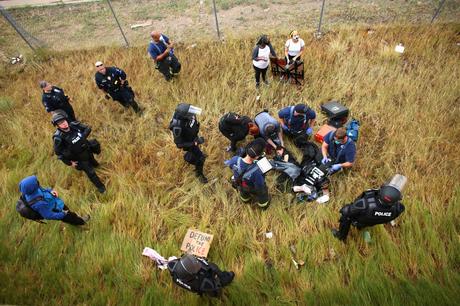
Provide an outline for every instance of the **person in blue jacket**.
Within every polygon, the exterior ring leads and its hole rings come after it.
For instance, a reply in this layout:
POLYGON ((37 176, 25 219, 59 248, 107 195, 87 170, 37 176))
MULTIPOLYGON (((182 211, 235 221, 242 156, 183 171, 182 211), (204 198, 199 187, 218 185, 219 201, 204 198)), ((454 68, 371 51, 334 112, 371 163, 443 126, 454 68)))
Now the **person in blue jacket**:
POLYGON ((356 146, 353 140, 347 136, 346 129, 342 127, 334 131, 329 132, 324 138, 321 149, 322 153, 322 164, 332 164, 331 169, 331 174, 339 171, 342 169, 348 169, 352 167, 354 163, 356 155, 356 146))
POLYGON ((305 135, 311 136, 313 133, 313 128, 315 123, 316 115, 315 111, 310 108, 305 104, 298 104, 294 106, 289 106, 282 109, 277 113, 282 122, 281 126, 284 134, 292 136, 296 136, 305 135))
POLYGON ((245 151, 245 157, 235 156, 229 160, 225 161, 225 165, 229 167, 233 172, 232 181, 232 186, 238 190, 240 197, 243 202, 249 202, 252 198, 256 200, 258 206, 264 209, 268 208, 270 200, 268 189, 265 183, 265 178, 262 172, 256 164, 256 162, 264 152, 266 145, 265 139, 257 138, 246 146, 245 151))
POLYGON ((167 36, 163 34, 158 31, 154 31, 150 33, 152 39, 148 47, 148 52, 151 57, 154 61, 157 69, 163 74, 166 81, 170 81, 174 75, 179 73, 181 69, 181 65, 178 59, 174 54, 174 44, 167 36))
POLYGON ((50 188, 44 188, 40 186, 37 177, 35 175, 24 178, 19 184, 19 190, 22 194, 22 198, 29 203, 31 203, 30 208, 39 214, 44 220, 57 220, 74 225, 84 225, 89 219, 89 215, 81 217, 69 210, 69 209, 59 197, 57 191, 50 188))

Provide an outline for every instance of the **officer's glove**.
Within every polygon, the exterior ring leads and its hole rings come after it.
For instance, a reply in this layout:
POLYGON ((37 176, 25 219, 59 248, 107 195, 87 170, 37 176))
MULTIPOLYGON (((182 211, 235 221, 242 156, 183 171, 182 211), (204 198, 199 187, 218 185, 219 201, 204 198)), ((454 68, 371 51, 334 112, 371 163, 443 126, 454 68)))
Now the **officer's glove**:
POLYGON ((340 164, 334 164, 331 168, 331 170, 335 172, 340 170, 342 169, 342 165, 340 164))
POLYGON ((322 164, 326 164, 330 162, 330 159, 327 157, 323 157, 322 161, 321 159, 322 164))
POLYGON ((306 131, 306 134, 310 136, 313 134, 313 130, 310 126, 306 131))
POLYGON ((110 98, 111 97, 107 94, 105 94, 105 99, 109 100, 110 98))
POLYGON ((198 137, 196 141, 198 145, 199 144, 203 144, 205 142, 204 137, 200 137, 202 136, 198 137))

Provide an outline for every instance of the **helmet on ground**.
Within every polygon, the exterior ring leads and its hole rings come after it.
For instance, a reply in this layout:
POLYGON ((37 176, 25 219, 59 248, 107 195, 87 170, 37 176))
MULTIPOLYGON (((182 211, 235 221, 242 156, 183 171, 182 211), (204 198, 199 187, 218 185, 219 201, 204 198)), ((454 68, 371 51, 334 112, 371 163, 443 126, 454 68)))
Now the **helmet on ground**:
POLYGON ((179 261, 177 261, 173 269, 173 271, 176 275, 179 278, 185 281, 187 281, 193 279, 194 277, 198 272, 201 268, 201 264, 200 263, 195 256, 188 254, 184 254, 179 261))
POLYGON ((54 112, 52 116, 51 123, 55 126, 60 122, 64 120, 67 120, 68 118, 67 114, 64 111, 60 110, 55 112, 54 112))

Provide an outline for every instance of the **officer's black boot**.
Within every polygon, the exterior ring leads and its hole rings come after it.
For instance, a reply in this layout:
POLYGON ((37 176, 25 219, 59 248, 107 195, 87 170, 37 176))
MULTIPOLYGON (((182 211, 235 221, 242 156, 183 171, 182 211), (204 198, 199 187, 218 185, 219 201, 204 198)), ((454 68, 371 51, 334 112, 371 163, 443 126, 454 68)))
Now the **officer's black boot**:
POLYGON ((106 189, 105 185, 104 185, 96 174, 95 172, 94 175, 88 176, 91 182, 95 185, 98 190, 99 193, 103 193, 107 190, 106 189))
POLYGON ((196 175, 201 183, 205 184, 209 181, 208 180, 204 174, 203 171, 204 164, 205 163, 196 165, 195 172, 196 175))
POLYGON ((139 106, 137 102, 133 99, 130 104, 135 112, 140 115, 142 114, 142 110, 139 106))

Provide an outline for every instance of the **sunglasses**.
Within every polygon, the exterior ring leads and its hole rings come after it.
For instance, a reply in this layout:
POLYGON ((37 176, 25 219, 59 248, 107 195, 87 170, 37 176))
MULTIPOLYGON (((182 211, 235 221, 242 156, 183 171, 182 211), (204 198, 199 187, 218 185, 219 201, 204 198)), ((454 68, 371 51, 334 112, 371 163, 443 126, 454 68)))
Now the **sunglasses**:
POLYGON ((102 67, 104 65, 103 64, 95 66, 98 68, 98 67, 102 67))

